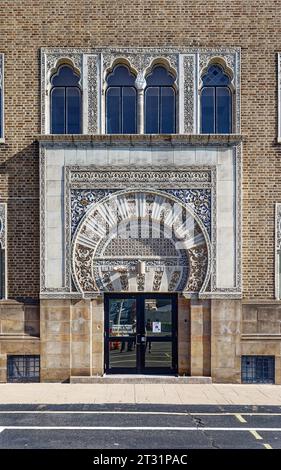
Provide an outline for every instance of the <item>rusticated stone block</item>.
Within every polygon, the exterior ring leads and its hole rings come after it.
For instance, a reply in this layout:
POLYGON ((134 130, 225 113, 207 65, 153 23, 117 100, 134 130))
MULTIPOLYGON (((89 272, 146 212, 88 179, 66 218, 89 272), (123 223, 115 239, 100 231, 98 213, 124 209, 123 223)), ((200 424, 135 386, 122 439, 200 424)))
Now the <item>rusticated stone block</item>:
POLYGON ((7 381, 7 375, 6 368, 4 369, 0 369, 0 383, 6 383, 7 381))
POLYGON ((70 376, 70 370, 69 368, 65 369, 53 369, 47 368, 49 369, 42 369, 41 367, 40 377, 40 381, 43 382, 69 382, 70 376))
POLYGON ((4 354, 0 354, 0 369, 2 369, 6 368, 7 360, 7 356, 4 354))
POLYGON ((24 321, 12 320, 2 320, 1 324, 2 328, 2 333, 7 333, 12 334, 10 333, 20 334, 24 334, 25 332, 25 326, 24 321))
POLYGON ((252 322, 256 322, 257 320, 258 311, 258 307, 256 306, 242 305, 242 316, 243 322, 246 321, 252 322))
POLYGON ((274 307, 269 308, 261 307, 262 308, 258 308, 258 321, 270 322, 274 322, 278 321, 278 312, 274 307))
POLYGON ((76 367, 72 367, 71 370, 71 376, 89 376, 91 375, 91 371, 89 367, 87 368, 88 367, 83 368, 83 367, 78 368, 76 367))
POLYGON ((212 379, 213 383, 241 383, 241 371, 237 369, 228 368, 228 367, 226 368, 216 368, 212 369, 212 379))
POLYGON ((277 334, 281 333, 280 332, 280 326, 279 322, 267 321, 258 321, 258 333, 277 334))
POLYGON ((242 333, 247 334, 253 333, 257 333, 258 331, 258 325, 256 321, 243 321, 242 326, 242 333))

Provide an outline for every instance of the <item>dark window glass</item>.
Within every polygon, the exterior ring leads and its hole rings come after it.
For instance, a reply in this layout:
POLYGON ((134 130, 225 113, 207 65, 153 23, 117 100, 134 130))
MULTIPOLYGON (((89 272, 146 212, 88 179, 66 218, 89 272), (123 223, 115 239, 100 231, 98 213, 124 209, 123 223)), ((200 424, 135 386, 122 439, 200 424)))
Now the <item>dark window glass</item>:
POLYGON ((134 86, 136 78, 136 76, 130 72, 128 68, 122 65, 118 65, 114 68, 113 72, 108 75, 107 80, 107 85, 110 86, 134 86))
POLYGON ((137 132, 137 93, 134 85, 136 77, 131 73, 127 67, 121 65, 115 67, 112 73, 108 76, 107 81, 108 87, 106 93, 106 126, 108 134, 116 133, 117 134, 133 134, 137 132))
POLYGON ((175 80, 173 76, 169 73, 165 67, 161 66, 155 66, 152 71, 146 78, 147 87, 148 86, 171 86, 173 85, 175 80))
POLYGON ((216 128, 217 126, 216 132, 222 134, 231 132, 231 93, 228 87, 217 87, 216 90, 216 128))
POLYGON ((201 133, 219 133, 223 134, 232 132, 232 95, 228 86, 231 81, 220 66, 214 65, 208 68, 208 70, 206 75, 202 77, 203 86, 201 94, 201 133))
POLYGON ((51 133, 56 134, 77 134, 81 133, 81 91, 78 85, 79 83, 79 76, 73 72, 71 68, 67 66, 62 66, 55 75, 51 79, 52 86, 51 93, 51 133))
POLYGON ((163 66, 157 66, 152 70, 151 74, 146 77, 147 86, 145 90, 145 132, 153 134, 166 133, 175 133, 176 125, 176 108, 175 91, 173 87, 174 78, 163 66))
POLYGON ((159 133, 160 124, 159 119, 159 111, 160 107, 159 102, 160 102, 159 91, 159 87, 148 87, 145 92, 145 127, 146 133, 154 134, 159 133))
POLYGON ((207 87, 203 89, 201 95, 201 104, 202 124, 202 133, 215 133, 215 87, 207 87))
POLYGON ((135 87, 123 87, 122 92, 122 100, 123 110, 122 114, 123 122, 123 126, 122 133, 127 134, 131 134, 136 133, 136 125, 137 103, 137 95, 135 87))
POLYGON ((56 74, 52 77, 51 81, 53 86, 78 86, 79 84, 79 75, 76 74, 71 67, 67 66, 60 66, 56 74))
POLYGON ((66 90, 66 108, 67 120, 66 118, 67 124, 67 133, 72 134, 79 134, 80 132, 80 91, 78 88, 68 87, 66 90))
POLYGON ((51 112, 52 134, 65 134, 65 120, 66 122, 65 115, 65 88, 53 88, 51 92, 51 112))
POLYGON ((106 104, 107 126, 107 133, 111 134, 112 133, 119 133, 121 128, 121 91, 120 87, 110 87, 107 91, 106 100, 106 104))
POLYGON ((241 377, 242 383, 275 383, 275 356, 241 356, 241 377))

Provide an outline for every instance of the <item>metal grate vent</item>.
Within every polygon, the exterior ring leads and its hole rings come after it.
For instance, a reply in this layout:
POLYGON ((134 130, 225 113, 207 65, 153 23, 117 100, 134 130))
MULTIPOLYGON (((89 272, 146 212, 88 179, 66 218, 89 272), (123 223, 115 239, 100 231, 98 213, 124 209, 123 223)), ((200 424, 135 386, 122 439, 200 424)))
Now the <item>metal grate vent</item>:
POLYGON ((275 381, 275 356, 242 356, 241 372, 242 374, 242 383, 264 383, 273 384, 275 381))
POLYGON ((7 360, 7 382, 40 382, 40 355, 8 355, 7 360))

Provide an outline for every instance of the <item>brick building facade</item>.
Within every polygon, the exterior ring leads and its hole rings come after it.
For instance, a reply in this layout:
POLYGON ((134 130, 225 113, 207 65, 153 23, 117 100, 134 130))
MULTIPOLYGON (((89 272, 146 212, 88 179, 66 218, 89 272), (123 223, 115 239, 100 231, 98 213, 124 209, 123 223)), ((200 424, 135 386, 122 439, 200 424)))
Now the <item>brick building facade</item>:
MULTIPOLYGON (((122 2, 88 2, 34 1, 1 2, 0 67, 1 71, 0 200, 1 281, 0 322, 0 382, 18 379, 15 368, 22 367, 20 374, 30 378, 29 366, 37 377, 40 355, 40 380, 47 381, 87 380, 110 372, 173 373, 217 382, 270 381, 281 384, 281 310, 279 277, 281 193, 280 187, 279 52, 280 25, 274 1, 234 1, 227 6, 221 2, 182 1, 122 2), (146 243, 107 240, 94 254, 81 252, 81 246, 90 249, 95 232, 85 240, 82 236, 92 230, 91 219, 99 223, 98 214, 124 202, 130 207, 132 217, 123 217, 124 221, 144 220, 156 206, 179 204, 201 242, 179 250, 167 242, 152 243, 150 235, 146 243), (136 80, 136 133, 109 133, 107 119, 109 77, 119 65, 125 67, 136 80), (77 88, 81 94, 81 133, 52 133, 52 80, 65 65, 78 77, 77 88), (175 132, 146 132, 146 83, 156 67, 164 68, 172 79, 175 101, 175 132), (202 133, 202 101, 204 81, 211 67, 217 67, 227 79, 231 97, 231 129, 227 132, 202 133), (127 336, 113 316, 113 329, 109 318, 124 303, 131 330, 127 336), (141 215, 136 209, 143 199, 148 212, 141 215), (164 334, 164 322, 173 328, 159 340, 157 330, 164 334), (149 342, 147 325, 148 320, 153 323, 149 342), (130 338, 138 334, 132 349, 130 338), (132 329, 134 314, 138 331, 132 329), (121 351, 127 354, 120 366, 121 351), (170 358, 162 369, 163 356, 170 358)), ((170 231, 165 211, 160 223, 170 231)))

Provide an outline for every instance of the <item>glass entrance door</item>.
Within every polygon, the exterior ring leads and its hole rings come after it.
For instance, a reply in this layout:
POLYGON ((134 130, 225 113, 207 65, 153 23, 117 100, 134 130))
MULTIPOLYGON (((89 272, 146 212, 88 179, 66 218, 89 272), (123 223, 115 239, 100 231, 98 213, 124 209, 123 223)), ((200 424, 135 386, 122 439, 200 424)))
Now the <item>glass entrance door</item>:
POLYGON ((177 315, 176 295, 160 294, 137 294, 133 295, 114 294, 105 296, 105 373, 111 373, 172 374, 177 372, 177 327, 176 323, 177 315))

